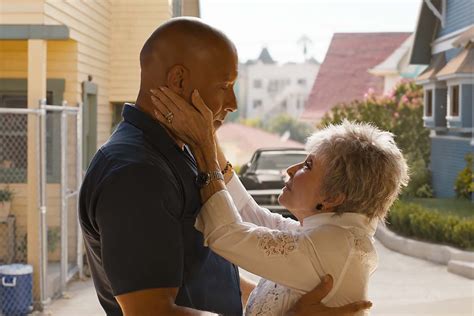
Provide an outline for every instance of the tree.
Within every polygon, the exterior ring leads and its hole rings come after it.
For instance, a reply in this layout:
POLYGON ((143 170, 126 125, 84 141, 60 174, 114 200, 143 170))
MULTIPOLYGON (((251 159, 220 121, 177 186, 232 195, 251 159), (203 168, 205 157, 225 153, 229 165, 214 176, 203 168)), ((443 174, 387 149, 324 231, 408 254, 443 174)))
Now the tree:
POLYGON ((326 114, 318 125, 319 129, 329 124, 338 124, 344 119, 360 122, 370 122, 382 129, 392 132, 398 145, 404 153, 410 167, 412 181, 404 192, 408 196, 427 196, 431 195, 430 174, 428 169, 430 158, 430 147, 429 130, 423 127, 423 91, 421 87, 410 81, 401 81, 388 96, 378 96, 372 93, 368 93, 363 100, 356 100, 347 104, 339 104, 326 114))
POLYGON ((277 133, 281 135, 288 131, 290 134, 290 139, 297 141, 301 143, 305 143, 307 137, 312 133, 314 129, 309 125, 298 121, 294 118, 286 114, 282 114, 270 120, 265 128, 268 132, 277 133))

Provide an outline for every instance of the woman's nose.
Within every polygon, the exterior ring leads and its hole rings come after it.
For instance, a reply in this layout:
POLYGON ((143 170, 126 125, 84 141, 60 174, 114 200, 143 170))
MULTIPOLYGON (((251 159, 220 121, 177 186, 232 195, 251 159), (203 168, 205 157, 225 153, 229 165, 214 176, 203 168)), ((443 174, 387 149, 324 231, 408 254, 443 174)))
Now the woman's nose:
POLYGON ((292 178, 297 170, 298 170, 298 164, 294 165, 293 165, 287 168, 287 171, 286 171, 290 178, 292 178))

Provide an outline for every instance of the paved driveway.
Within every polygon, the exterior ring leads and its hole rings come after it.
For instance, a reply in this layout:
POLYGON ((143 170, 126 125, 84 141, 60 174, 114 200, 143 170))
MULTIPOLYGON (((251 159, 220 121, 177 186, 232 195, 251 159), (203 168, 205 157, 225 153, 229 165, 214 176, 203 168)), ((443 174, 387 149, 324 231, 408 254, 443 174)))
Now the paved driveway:
MULTIPOLYGON (((380 316, 409 316, 413 315, 440 316, 474 316, 474 281, 447 272, 445 266, 435 264, 422 260, 409 257, 389 250, 377 242, 376 246, 379 254, 379 267, 370 284, 370 297, 374 304, 371 315, 380 316)), ((61 299, 54 302, 47 309, 45 315, 62 316, 93 316, 104 315, 96 298, 91 280, 86 282, 74 282, 69 288, 69 299, 61 299)), ((242 273, 257 281, 258 278, 245 271, 242 273)))

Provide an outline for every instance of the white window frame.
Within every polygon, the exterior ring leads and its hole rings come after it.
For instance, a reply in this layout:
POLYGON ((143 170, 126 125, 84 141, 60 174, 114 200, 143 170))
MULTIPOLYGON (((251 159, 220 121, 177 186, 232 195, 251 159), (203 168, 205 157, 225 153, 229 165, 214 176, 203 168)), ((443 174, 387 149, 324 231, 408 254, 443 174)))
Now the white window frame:
POLYGON ((445 82, 443 81, 425 81, 424 85, 423 83, 424 95, 426 96, 426 91, 428 90, 432 90, 432 116, 426 116, 426 98, 424 98, 423 102, 423 120, 427 122, 433 122, 435 117, 435 107, 437 99, 436 98, 436 91, 439 89, 446 89, 447 87, 445 82))
POLYGON ((448 88, 447 99, 447 113, 446 120, 453 122, 461 122, 462 118, 463 108, 463 102, 462 98, 463 92, 463 85, 471 84, 470 85, 474 84, 474 80, 470 77, 460 76, 456 77, 455 75, 448 78, 446 78, 448 88), (459 87, 459 116, 451 116, 451 103, 452 87, 458 85, 459 87))

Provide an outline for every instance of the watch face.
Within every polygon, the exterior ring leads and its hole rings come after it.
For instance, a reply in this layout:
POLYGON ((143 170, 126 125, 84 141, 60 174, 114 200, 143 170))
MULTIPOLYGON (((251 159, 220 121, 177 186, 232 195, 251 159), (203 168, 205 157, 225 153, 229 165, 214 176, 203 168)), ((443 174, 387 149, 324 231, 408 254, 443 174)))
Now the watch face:
POLYGON ((202 173, 198 173, 198 174, 196 177, 196 183, 199 188, 201 188, 210 183, 210 177, 209 173, 201 172, 202 173))

